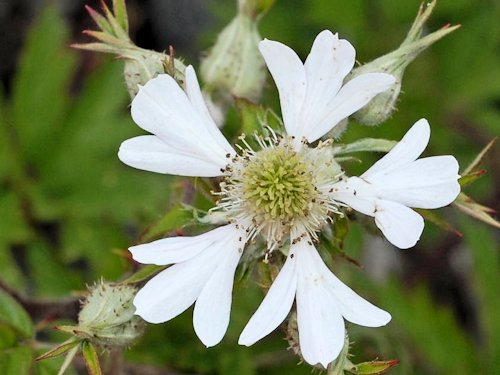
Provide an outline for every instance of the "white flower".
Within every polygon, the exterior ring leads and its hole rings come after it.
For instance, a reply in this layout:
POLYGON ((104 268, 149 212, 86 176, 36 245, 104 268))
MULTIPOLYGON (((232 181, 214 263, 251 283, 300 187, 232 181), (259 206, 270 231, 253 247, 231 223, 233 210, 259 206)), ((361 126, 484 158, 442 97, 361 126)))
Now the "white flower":
POLYGON ((250 320, 240 336, 239 344, 250 346, 274 330, 287 317, 295 299, 296 303, 300 350, 304 360, 312 365, 320 364, 326 368, 329 363, 336 359, 344 345, 345 329, 343 318, 353 323, 369 327, 378 327, 387 324, 391 319, 390 314, 367 302, 339 280, 325 265, 306 232, 294 231, 292 237, 290 251, 283 267, 268 292, 264 300, 250 320))
POLYGON ((342 86, 345 77, 353 68, 355 61, 355 51, 352 45, 346 40, 339 40, 337 35, 326 30, 319 33, 313 44, 311 51, 304 64, 293 50, 283 44, 274 41, 264 40, 259 44, 259 48, 273 77, 279 92, 282 114, 287 134, 300 140, 304 138, 309 142, 313 142, 328 132, 338 123, 367 104, 375 95, 388 89, 396 81, 393 76, 383 73, 369 73, 358 76, 342 86))
POLYGON ((200 339, 207 347, 217 344, 223 337, 227 329, 229 322, 234 274, 243 250, 245 232, 237 229, 233 225, 229 224, 200 235, 192 237, 175 237, 158 240, 147 244, 135 246, 129 249, 133 255, 134 259, 141 263, 161 265, 173 265, 152 278, 137 294, 134 300, 137 314, 150 323, 159 323, 167 321, 175 317, 187 309, 196 301, 193 316, 193 323, 195 331, 200 339))
POLYGON ((374 217, 376 224, 391 243, 402 249, 413 247, 420 237, 424 227, 424 219, 416 212, 408 207, 431 209, 442 207, 452 203, 460 192, 459 178, 458 171, 459 167, 455 158, 449 155, 429 157, 418 159, 428 144, 430 136, 430 128, 428 123, 425 119, 421 119, 409 130, 403 138, 393 149, 359 177, 342 178, 337 182, 332 184, 330 189, 331 199, 344 203, 361 213, 374 217))
MULTIPOLYGON (((296 299, 297 317, 300 349, 304 360, 313 365, 319 363, 325 367, 337 357, 344 344, 344 325, 342 317, 353 323, 370 327, 386 325, 392 319, 388 313, 374 306, 360 297, 333 275, 324 264, 316 250, 306 230, 296 226, 292 231, 290 251, 285 264, 269 290, 264 300, 241 334, 239 343, 249 346, 270 333, 285 319, 296 299)), ((329 196, 332 201, 342 202, 363 213, 375 217, 375 222, 390 242, 401 248, 407 248, 415 245, 423 230, 423 218, 408 207, 427 208, 439 208, 451 203, 460 192, 458 164, 453 156, 438 156, 418 159, 429 142, 430 130, 428 123, 424 118, 416 123, 393 149, 359 177, 343 177, 329 186, 329 196)))
MULTIPOLYGON (((395 78, 382 72, 361 75, 342 87, 342 82, 354 65, 355 53, 351 45, 327 30, 319 34, 305 63, 288 47, 277 42, 265 40, 259 46, 279 90, 286 135, 281 137, 270 130, 270 137, 256 139, 262 150, 255 150, 243 139, 238 153, 225 139, 210 116, 205 103, 193 67, 186 67, 184 92, 170 76, 160 75, 142 87, 132 103, 132 117, 139 126, 154 135, 140 136, 126 141, 120 146, 119 157, 126 164, 144 170, 185 176, 224 177, 220 188, 217 210, 225 213, 229 224, 198 236, 169 238, 130 248, 134 258, 141 263, 173 265, 149 281, 139 292, 134 302, 140 316, 152 323, 164 322, 178 315, 195 302, 194 325, 196 333, 207 346, 216 345, 222 338, 228 326, 234 273, 245 243, 261 233, 268 242, 268 251, 283 243, 292 231, 315 238, 317 231, 328 221, 330 213, 339 213, 337 203, 329 197, 329 187, 342 173, 332 157, 329 142, 320 142, 316 148, 305 147, 307 142, 313 142, 332 129, 336 124, 361 108, 372 98, 392 85, 395 78)), ((306 269, 310 250, 306 246, 303 254, 298 257, 306 262, 296 269, 306 269)), ((303 271, 300 279, 308 280, 303 271)), ((304 280, 300 287, 308 287, 304 280)), ((299 251, 303 245, 293 248, 299 251)), ((339 344, 332 341, 333 348, 339 344)))

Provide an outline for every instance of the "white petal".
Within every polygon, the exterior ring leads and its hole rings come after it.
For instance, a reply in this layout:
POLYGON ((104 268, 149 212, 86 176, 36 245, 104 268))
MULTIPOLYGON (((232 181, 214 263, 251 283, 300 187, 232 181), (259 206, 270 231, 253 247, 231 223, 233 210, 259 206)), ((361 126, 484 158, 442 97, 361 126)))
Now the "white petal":
POLYGON ((207 249, 196 256, 185 262, 175 264, 154 277, 138 292, 133 302, 136 308, 136 314, 140 316, 146 321, 152 323, 158 323, 165 322, 177 316, 191 306, 199 295, 206 282, 217 266, 217 259, 216 255, 218 248, 214 246, 207 249))
POLYGON ((399 203, 386 200, 377 200, 376 204, 375 223, 391 243, 401 249, 406 249, 414 246, 421 236, 424 226, 424 220, 420 215, 411 209, 399 203))
POLYGON ((219 129, 217 125, 211 116, 204 98, 201 92, 197 77, 193 67, 190 64, 185 71, 185 79, 186 93, 193 106, 202 118, 208 130, 214 139, 226 150, 233 150, 231 145, 228 142, 219 129))
MULTIPOLYGON (((327 102, 334 98, 339 90, 346 75, 352 70, 355 60, 355 48, 346 40, 339 40, 338 35, 328 30, 323 30, 316 38, 304 65, 306 71, 307 87, 307 95, 308 99, 316 99, 325 102, 327 102)), ((317 104, 312 102, 309 104, 317 104)))
POLYGON ((420 156, 427 146, 430 136, 430 127, 426 119, 421 119, 415 123, 396 146, 387 154, 378 161, 361 176, 369 181, 378 174, 389 172, 416 160, 420 156))
POLYGON ((371 178, 371 182, 375 187, 377 196, 381 198, 391 200, 405 205, 411 207, 432 209, 445 206, 453 202, 460 192, 460 188, 458 170, 459 168, 458 163, 453 156, 437 156, 419 159, 405 166, 387 173, 379 173, 371 178))
POLYGON ((334 297, 337 306, 342 316, 347 320, 353 323, 369 327, 377 327, 385 325, 391 320, 390 314, 383 310, 375 306, 361 297, 336 277, 328 268, 324 263, 319 254, 313 246, 309 245, 310 260, 316 271, 326 282, 327 287, 334 297))
POLYGON ((375 201, 377 198, 373 186, 369 184, 361 178, 353 176, 342 180, 332 185, 328 193, 331 198, 344 203, 355 210, 362 213, 373 217, 375 212, 375 201))
POLYGON ((343 80, 353 67, 355 60, 355 51, 352 45, 347 41, 338 39, 338 35, 324 29, 316 38, 305 63, 307 86, 306 97, 299 127, 311 129, 302 133, 309 133, 317 126, 319 121, 329 112, 330 106, 330 102, 334 99, 342 85, 343 80))
POLYGON ((221 246, 216 244, 222 241, 226 238, 238 232, 233 225, 226 225, 196 236, 186 237, 171 237, 154 241, 150 243, 130 247, 129 250, 133 255, 133 259, 141 263, 146 264, 166 265, 170 264, 183 262, 197 255, 204 250, 212 246, 221 246))
POLYGON ((231 147, 227 148, 227 142, 220 143, 220 137, 215 138, 212 134, 213 121, 207 122, 205 117, 198 112, 199 106, 193 106, 185 93, 172 77, 162 74, 148 81, 139 91, 132 103, 131 113, 134 120, 140 127, 156 135, 168 145, 178 150, 182 150, 182 154, 202 154, 207 159, 216 164, 221 168, 227 164, 225 154, 235 152, 231 147))
POLYGON ((274 80, 278 89, 279 93, 282 114, 287 134, 301 137, 301 134, 297 134, 297 130, 300 125, 298 115, 300 112, 305 98, 306 84, 305 69, 300 59, 294 51, 285 45, 276 41, 264 40, 259 43, 259 49, 274 80))
POLYGON ((383 73, 368 73, 356 77, 343 86, 335 97, 328 105, 329 110, 324 113, 323 117, 313 125, 308 126, 305 130, 304 135, 309 142, 313 142, 325 134, 341 121, 367 104, 376 95, 390 88, 396 79, 391 75, 383 73))
MULTIPOLYGON (((151 323, 160 323, 170 320, 184 311, 196 300, 209 279, 224 258, 228 248, 227 243, 239 235, 239 231, 232 225, 228 225, 195 237, 186 238, 186 249, 190 254, 188 260, 175 264, 154 277, 138 292, 134 300, 134 304, 136 308, 136 314, 141 316, 145 320, 151 323), (198 247, 195 242, 203 236, 205 241, 201 241, 202 246, 198 247)), ((178 247, 180 239, 174 241, 172 258, 180 256, 178 247)), ((159 251, 159 255, 169 262, 167 252, 159 251)))
MULTIPOLYGON (((194 154, 189 155, 183 154, 185 150, 179 150, 167 145, 160 138, 151 135, 149 136, 141 136, 129 139, 123 142, 120 147, 118 154, 119 159, 124 163, 138 169, 160 173, 184 176, 214 177, 221 175, 221 164, 208 159, 202 153, 198 155, 194 154)), ((199 150, 191 149, 195 152, 199 150)))
POLYGON ((300 347, 303 358, 311 365, 319 363, 326 368, 328 364, 337 358, 344 344, 345 329, 343 319, 327 282, 323 276, 314 259, 317 253, 315 248, 303 239, 297 246, 296 254, 298 271, 298 277, 296 301, 297 307, 297 318, 300 347))
POLYGON ((228 238, 222 251, 217 255, 219 264, 213 274, 203 288, 195 304, 193 319, 194 330, 202 342, 208 347, 218 344, 222 339, 227 330, 229 324, 233 284, 235 271, 242 253, 244 244, 243 239, 244 231, 242 232, 235 232, 233 236, 228 238), (241 242, 238 238, 242 238, 241 242))
POLYGON ((250 346, 270 333, 283 322, 292 307, 295 296, 297 284, 297 268, 296 263, 295 250, 291 249, 289 254, 285 263, 266 295, 263 301, 246 326, 240 336, 238 343, 242 345, 250 346))
POLYGON ((386 325, 391 319, 391 315, 387 312, 377 307, 358 295, 341 281, 332 273, 327 268, 328 274, 328 279, 331 290, 333 292, 338 304, 340 312, 344 318, 352 323, 368 327, 378 327, 386 325))

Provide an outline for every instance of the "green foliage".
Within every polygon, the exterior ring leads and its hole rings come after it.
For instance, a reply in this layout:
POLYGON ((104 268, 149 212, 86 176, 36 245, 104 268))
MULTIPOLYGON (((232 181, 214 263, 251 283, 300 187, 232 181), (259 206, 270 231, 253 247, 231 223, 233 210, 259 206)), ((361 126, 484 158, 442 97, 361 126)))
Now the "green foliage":
POLYGON ((121 141, 134 135, 135 129, 126 110, 127 94, 124 88, 120 64, 105 63, 85 81, 78 94, 72 94, 76 71, 78 54, 66 47, 69 43, 67 29, 57 11, 50 6, 40 16, 28 36, 13 85, 13 94, 10 100, 3 99, 0 131, 2 164, 6 166, 0 169, 0 207, 5 218, 0 222, 0 267, 8 270, 1 278, 12 285, 24 285, 23 275, 16 270, 14 258, 19 250, 29 265, 29 277, 34 279, 38 293, 46 295, 65 294, 100 276, 119 277, 124 271, 123 262, 109 251, 113 246, 125 246, 131 239, 124 229, 139 218, 155 218, 168 196, 168 178, 137 172, 125 167, 117 160, 116 153, 121 141), (83 262, 89 267, 86 276, 72 272, 68 265, 83 262), (147 201, 129 197, 148 197, 147 201), (142 175, 141 182, 136 178, 142 175))
POLYGON ((31 358, 32 354, 30 349, 26 347, 18 347, 0 352, 0 370, 2 374, 9 375, 28 375, 30 371, 31 363, 31 358))
MULTIPOLYGON (((121 62, 102 61, 89 76, 78 76, 79 54, 67 47, 70 42, 67 27, 53 6, 44 10, 32 27, 22 52, 10 96, 0 92, 0 174, 0 280, 32 297, 65 296, 102 276, 138 285, 164 268, 147 265, 131 276, 132 264, 124 249, 132 243, 151 241, 193 222, 193 212, 175 204, 186 187, 172 185, 173 178, 134 170, 121 164, 116 156, 120 142, 139 133, 127 110, 128 96, 124 87, 121 62)), ((390 370, 390 374, 494 374, 500 365, 500 306, 497 302, 499 262, 497 245, 498 235, 484 224, 462 219, 458 225, 449 221, 460 214, 445 210, 437 212, 420 211, 428 221, 421 246, 408 251, 423 253, 442 250, 431 247, 449 234, 434 227, 464 234, 461 244, 473 262, 466 274, 477 309, 481 345, 460 325, 450 306, 435 300, 424 277, 412 288, 396 275, 376 284, 362 268, 354 267, 348 260, 362 263, 362 243, 370 238, 346 220, 336 220, 329 236, 337 241, 322 249, 322 256, 350 287, 394 315, 387 328, 371 329, 349 325, 356 362, 378 357, 401 359, 400 365, 390 370)), ((500 121, 497 105, 500 83, 497 46, 500 29, 492 0, 480 2, 440 0, 428 29, 437 29, 447 22, 462 24, 462 28, 427 50, 409 68, 403 80, 403 92, 394 117, 381 127, 367 128, 351 123, 335 149, 338 154, 361 151, 387 151, 394 143, 372 139, 397 140, 418 118, 427 117, 433 129, 428 154, 454 154, 463 165, 473 159, 497 132, 500 121)), ((310 374, 311 370, 288 350, 280 329, 249 349, 237 345, 238 335, 264 296, 259 285, 236 285, 230 327, 224 341, 215 348, 204 348, 193 332, 191 311, 166 324, 152 326, 140 342, 125 354, 128 362, 145 363, 186 373, 213 374, 310 374)), ((366 1, 319 0, 312 2, 292 0, 277 2, 261 21, 261 35, 290 44, 304 59, 316 34, 325 27, 334 30, 357 46, 357 58, 364 63, 394 49, 407 33, 420 1, 396 2, 388 0, 366 1)), ((35 323, 13 298, 0 290, 0 375, 56 374, 66 359, 65 367, 81 347, 90 372, 99 373, 97 354, 91 343, 67 343, 45 354, 62 356, 34 363, 32 359, 48 351, 35 348, 35 323)), ((271 80, 263 103, 273 104, 272 109, 238 99, 224 130, 232 134, 262 132, 262 126, 280 127, 278 97, 271 80)), ((493 201, 498 174, 491 151, 480 170, 467 170, 461 182, 471 190, 466 193, 482 201, 493 201)), ((234 0, 214 2, 222 26, 235 14, 234 0)), ((362 164, 345 164, 349 174, 362 173, 380 154, 364 152, 362 164)), ((105 24, 103 28, 127 28, 122 0, 112 1, 117 25, 105 24)), ((201 194, 194 198, 205 210, 210 202, 201 194)), ((42 335, 56 342, 54 332, 42 335)), ((215 28, 205 35, 216 36, 215 28)), ((409 252, 397 252, 403 259, 409 252)), ((367 271, 373 264, 362 264, 367 271)))
POLYGON ((33 360, 38 354, 34 347, 34 340, 35 328, 31 319, 27 313, 19 303, 12 297, 0 289, 0 374, 5 375, 52 375, 57 372, 57 368, 50 364, 35 363, 33 360))
POLYGON ((472 251, 473 265, 473 283, 472 288, 476 293, 480 302, 479 309, 480 320, 483 324, 482 331, 485 343, 484 348, 478 354, 478 359, 481 363, 483 369, 483 373, 495 373, 500 366, 500 321, 498 318, 500 315, 500 307, 497 302, 498 298, 498 293, 500 265, 500 260, 498 244, 498 240, 489 228, 477 223, 471 224, 463 219, 463 226, 466 242, 472 251))
POLYGON ((31 320, 27 313, 24 310, 12 297, 2 290, 0 290, 0 323, 3 328, 13 330, 16 336, 22 339, 32 338, 33 333, 33 325, 31 320))

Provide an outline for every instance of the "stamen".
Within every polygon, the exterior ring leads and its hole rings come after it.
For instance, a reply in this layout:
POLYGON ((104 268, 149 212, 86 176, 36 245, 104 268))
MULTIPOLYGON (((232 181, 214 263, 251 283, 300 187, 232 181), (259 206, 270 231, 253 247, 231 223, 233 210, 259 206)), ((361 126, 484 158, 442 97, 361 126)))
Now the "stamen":
POLYGON ((265 258, 288 238, 292 229, 301 226, 314 241, 318 239, 317 232, 322 226, 331 222, 330 214, 343 215, 339 208, 344 205, 330 198, 329 191, 333 185, 343 174, 331 156, 331 140, 319 142, 317 148, 298 147, 293 137, 283 138, 270 128, 266 128, 269 134, 265 137, 254 135, 260 150, 254 150, 246 140, 244 135, 240 136, 241 145, 236 145, 240 154, 233 158, 226 171, 225 179, 220 184, 220 191, 212 193, 220 198, 215 209, 225 211, 232 219, 246 229, 248 241, 254 241, 257 236, 261 234, 267 243, 265 258))

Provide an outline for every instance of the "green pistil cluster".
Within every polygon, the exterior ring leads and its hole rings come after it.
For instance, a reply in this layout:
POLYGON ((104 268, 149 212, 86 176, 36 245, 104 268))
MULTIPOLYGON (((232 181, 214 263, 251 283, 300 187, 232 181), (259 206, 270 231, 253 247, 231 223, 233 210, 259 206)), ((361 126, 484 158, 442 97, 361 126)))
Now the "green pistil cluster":
POLYGON ((310 206, 316 195, 309 166, 305 164, 300 154, 286 146, 281 146, 268 148, 261 151, 245 165, 244 171, 242 176, 243 198, 247 203, 249 209, 253 211, 258 219, 263 220, 279 221, 283 223, 288 223, 297 218, 307 216, 310 206))

